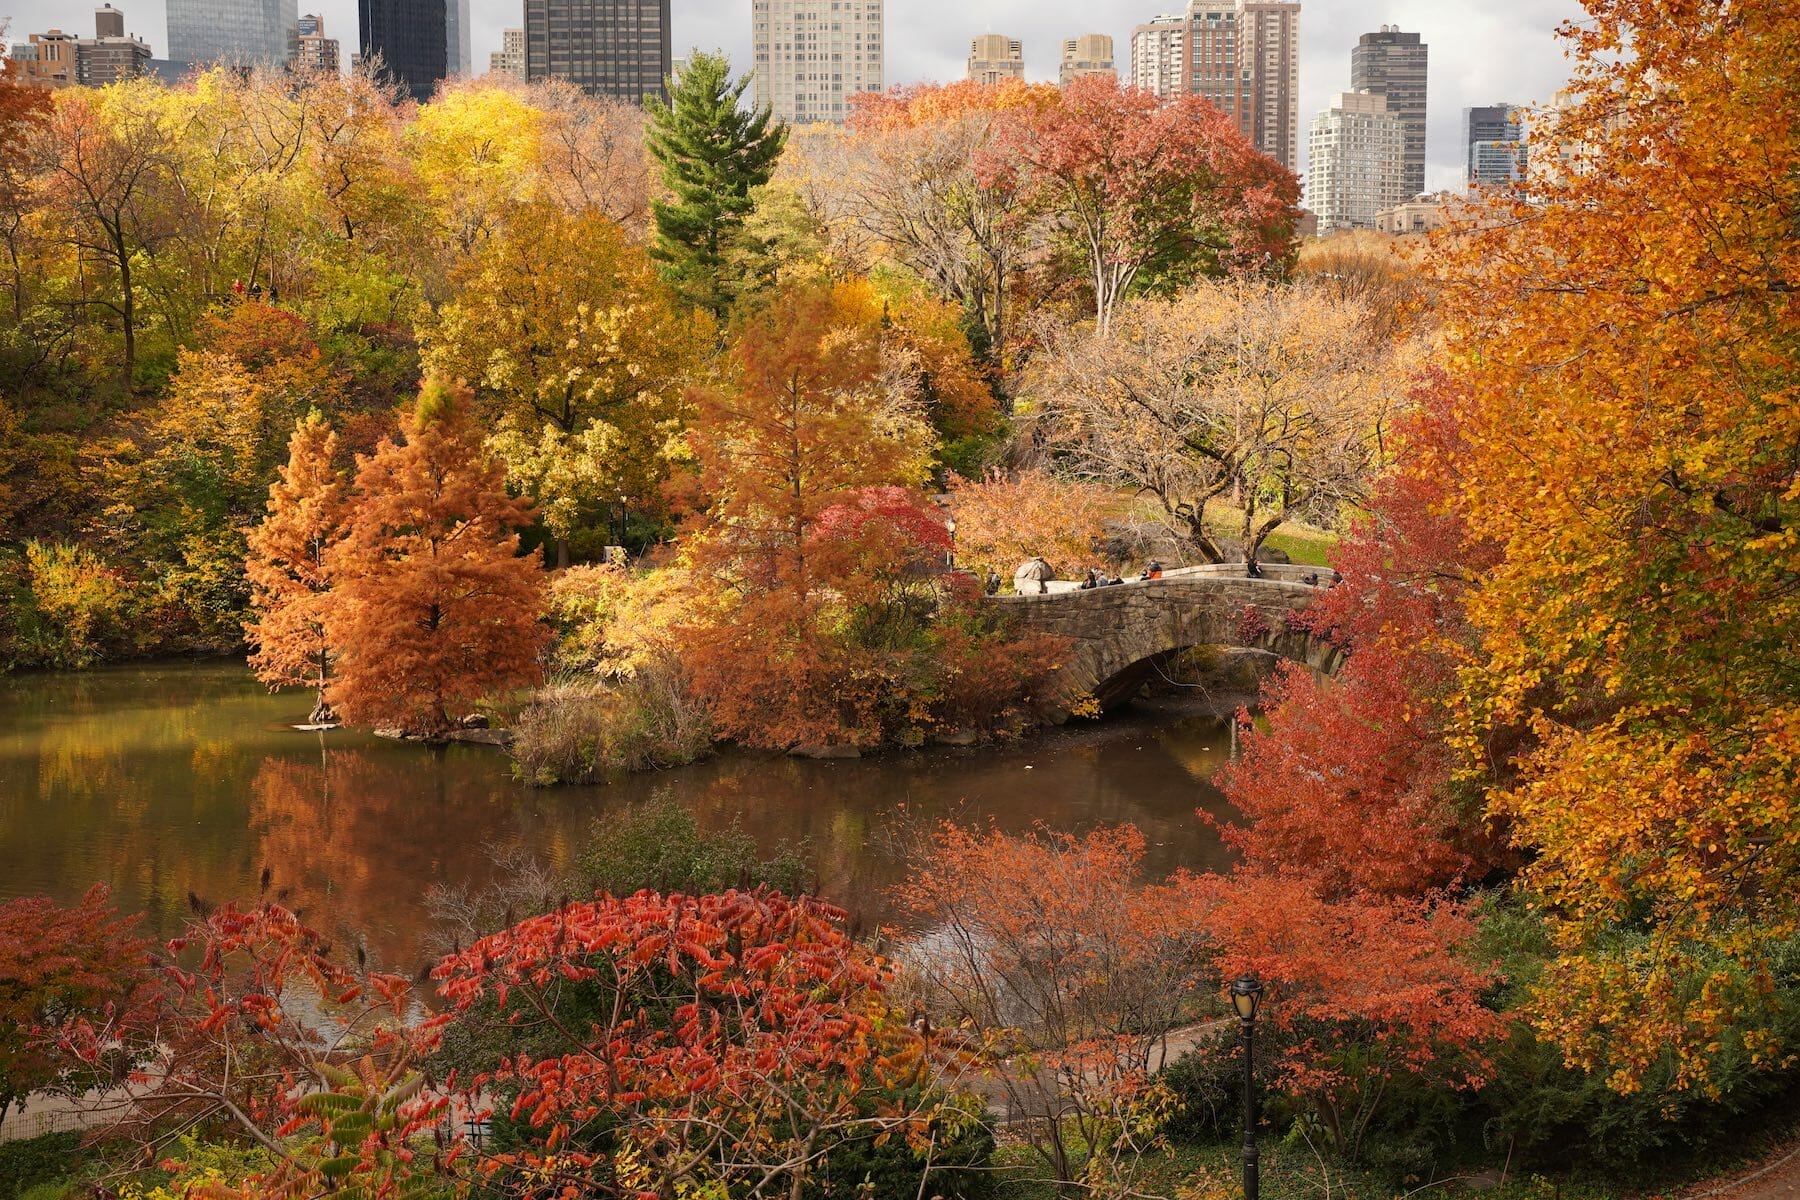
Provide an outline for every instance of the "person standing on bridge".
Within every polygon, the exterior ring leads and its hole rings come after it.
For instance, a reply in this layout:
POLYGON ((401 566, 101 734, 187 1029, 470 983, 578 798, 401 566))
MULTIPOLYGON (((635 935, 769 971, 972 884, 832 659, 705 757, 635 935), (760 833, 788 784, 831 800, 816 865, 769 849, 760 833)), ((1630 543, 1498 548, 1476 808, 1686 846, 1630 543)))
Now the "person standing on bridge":
POLYGON ((1144 572, 1140 577, 1141 582, 1163 578, 1163 566, 1158 560, 1152 559, 1148 563, 1144 572))

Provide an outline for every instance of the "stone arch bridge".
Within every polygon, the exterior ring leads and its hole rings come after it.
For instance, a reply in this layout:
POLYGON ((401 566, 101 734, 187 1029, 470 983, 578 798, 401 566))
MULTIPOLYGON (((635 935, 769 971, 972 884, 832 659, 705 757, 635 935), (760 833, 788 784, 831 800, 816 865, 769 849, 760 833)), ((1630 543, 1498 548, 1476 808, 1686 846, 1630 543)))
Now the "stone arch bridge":
POLYGON ((1089 693, 1106 709, 1127 700, 1183 651, 1200 645, 1255 648, 1327 673, 1335 670, 1343 653, 1337 646, 1289 623, 1290 616, 1307 608, 1338 577, 1331 569, 1264 563, 1260 580, 1245 577, 1243 564, 1222 564, 1171 570, 1161 578, 1087 590, 1053 582, 1047 594, 990 597, 987 602, 1007 611, 1022 632, 1045 633, 1069 639, 1073 648, 1063 667, 1062 699, 1066 705, 1089 693))

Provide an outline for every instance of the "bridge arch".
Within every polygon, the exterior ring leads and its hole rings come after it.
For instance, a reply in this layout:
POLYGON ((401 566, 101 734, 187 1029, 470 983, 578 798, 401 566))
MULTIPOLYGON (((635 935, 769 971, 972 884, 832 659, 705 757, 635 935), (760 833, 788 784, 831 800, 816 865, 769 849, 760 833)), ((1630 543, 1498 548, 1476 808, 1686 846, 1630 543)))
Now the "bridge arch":
POLYGON ((1336 577, 1332 571, 1308 567, 1265 565, 1263 579, 1245 578, 1242 564, 1188 568, 1169 572, 1161 579, 1086 590, 1057 590, 1041 595, 991 597, 988 602, 1003 608, 1021 632, 1044 633, 1068 639, 1072 648, 1062 667, 1063 680, 1057 702, 1065 713, 1083 695, 1092 695, 1104 710, 1129 699, 1176 656, 1192 647, 1213 645, 1259 649, 1327 673, 1335 670, 1343 654, 1337 646, 1313 635, 1291 618, 1308 607, 1336 577))

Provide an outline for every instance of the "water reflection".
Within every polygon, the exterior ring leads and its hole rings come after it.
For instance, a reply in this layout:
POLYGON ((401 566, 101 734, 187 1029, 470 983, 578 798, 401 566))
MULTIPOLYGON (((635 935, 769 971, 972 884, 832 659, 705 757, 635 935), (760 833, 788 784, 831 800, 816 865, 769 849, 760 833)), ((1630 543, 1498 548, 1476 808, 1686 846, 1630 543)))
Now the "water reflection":
POLYGON ((528 852, 556 872, 573 872, 584 844, 618 807, 664 794, 690 807, 705 830, 740 824, 770 854, 783 843, 806 842, 825 894, 877 921, 893 917, 883 894, 903 871, 896 826, 954 817, 1023 830, 1035 821, 1076 832, 1100 823, 1134 822, 1150 841, 1149 869, 1217 865, 1224 852, 1193 810, 1221 803, 1205 780, 1226 757, 1228 735, 1221 721, 1198 717, 1171 723, 1144 715, 1002 748, 933 751, 854 762, 814 762, 733 754, 677 772, 631 777, 607 788, 533 791, 513 782, 504 756, 480 747, 428 749, 352 734, 301 734, 290 727, 307 713, 304 696, 269 697, 237 663, 120 668, 79 675, 20 676, 0 681, 0 897, 45 892, 68 901, 97 879, 109 882, 121 904, 146 910, 159 936, 178 929, 191 892, 213 901, 254 896, 266 866, 282 899, 345 945, 361 937, 374 963, 409 972, 421 963, 430 941, 424 893, 434 884, 479 887, 495 878, 494 848, 528 852))

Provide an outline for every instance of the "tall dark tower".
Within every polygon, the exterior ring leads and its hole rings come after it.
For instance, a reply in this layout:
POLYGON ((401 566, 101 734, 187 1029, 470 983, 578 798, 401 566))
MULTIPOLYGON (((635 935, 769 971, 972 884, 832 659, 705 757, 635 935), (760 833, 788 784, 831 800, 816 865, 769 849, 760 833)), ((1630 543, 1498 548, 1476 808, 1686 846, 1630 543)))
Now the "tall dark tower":
POLYGON ((447 17, 445 0, 359 0, 360 51, 365 62, 378 53, 382 61, 384 77, 398 83, 416 100, 422 103, 431 98, 438 82, 448 74, 447 51, 447 17))
POLYGON ((1428 46, 1422 43, 1420 34, 1401 32, 1397 26, 1383 26, 1378 32, 1363 34, 1352 52, 1352 89, 1385 96, 1389 112, 1400 116, 1404 131, 1404 180, 1407 198, 1425 191, 1427 108, 1428 46))
POLYGON ((669 0, 525 0, 526 78, 533 80, 563 77, 590 94, 641 103, 647 95, 663 96, 664 82, 673 69, 669 0))

